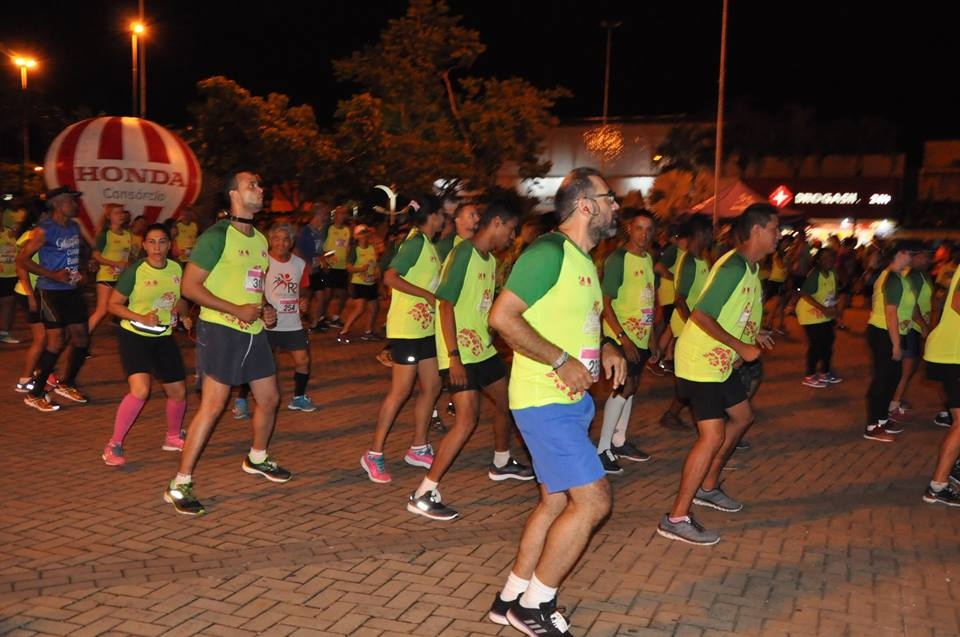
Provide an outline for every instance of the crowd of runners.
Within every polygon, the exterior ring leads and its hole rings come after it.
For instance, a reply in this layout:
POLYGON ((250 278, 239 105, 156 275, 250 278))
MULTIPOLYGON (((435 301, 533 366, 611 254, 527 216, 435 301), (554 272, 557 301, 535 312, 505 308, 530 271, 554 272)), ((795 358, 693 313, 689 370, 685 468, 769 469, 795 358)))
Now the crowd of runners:
POLYGON ((488 479, 537 481, 540 499, 527 521, 506 583, 493 602, 488 619, 530 635, 569 635, 567 621, 556 607, 557 589, 580 557, 597 525, 611 512, 611 488, 605 476, 651 458, 627 435, 643 372, 675 376, 675 397, 659 419, 662 427, 697 431, 676 484, 676 498, 656 529, 665 538, 700 545, 715 545, 721 537, 695 520, 693 505, 734 513, 744 505, 720 487, 721 472, 755 420, 750 401, 761 385, 763 353, 773 349, 787 316, 794 314, 809 340, 806 361, 797 361, 797 383, 819 392, 843 381, 831 365, 834 337, 854 296, 863 295, 870 310, 866 339, 873 363, 862 436, 869 442, 894 443, 909 410, 908 387, 922 357, 927 374, 944 388, 933 422, 947 428, 923 502, 959 506, 960 415, 960 254, 948 244, 876 243, 859 247, 854 239, 810 241, 801 233, 784 234, 773 206, 754 203, 716 237, 710 221, 696 216, 666 227, 645 209, 622 208, 600 172, 583 168, 568 173, 555 195, 553 217, 525 217, 514 199, 417 196, 405 203, 394 226, 378 213, 358 219, 354 208, 317 204, 305 220, 262 216, 263 190, 254 172, 236 172, 225 186, 228 209, 202 233, 192 210, 165 224, 134 220, 119 206, 108 206, 94 240, 87 244, 76 221, 79 193, 65 187, 48 192, 43 209, 6 209, 0 241, 0 343, 18 343, 11 330, 17 299, 24 309, 32 340, 15 386, 27 406, 45 413, 61 409, 56 399, 87 403, 77 381, 103 318, 114 316, 121 364, 129 385, 100 457, 109 466, 125 464, 124 440, 149 397, 153 377, 160 381, 167 399, 163 450, 180 453, 177 469, 162 496, 181 515, 204 514, 192 477, 203 449, 232 395, 232 417, 252 419, 252 443, 240 466, 244 472, 284 483, 293 475, 267 454, 280 408, 308 412, 319 409, 307 393, 311 373, 310 332, 336 330, 334 346, 380 339, 380 300, 390 297, 380 361, 390 368, 390 381, 358 468, 374 483, 392 482, 384 444, 397 415, 417 386, 412 439, 402 461, 427 470, 419 486, 405 497, 407 511, 436 521, 460 516, 438 489, 477 424, 483 397, 492 403, 494 441, 488 479), (180 330, 195 342, 198 403, 186 427, 188 377, 176 332, 180 330), (279 350, 292 357, 292 391, 279 386, 275 358, 279 350), (95 307, 89 313, 83 287, 86 277, 95 276, 95 307), (588 436, 597 403, 603 410, 597 441, 588 436), (437 424, 438 403, 454 416, 449 429, 437 424), (511 445, 517 428, 533 466, 511 445), (444 430, 436 449, 429 436, 444 430))

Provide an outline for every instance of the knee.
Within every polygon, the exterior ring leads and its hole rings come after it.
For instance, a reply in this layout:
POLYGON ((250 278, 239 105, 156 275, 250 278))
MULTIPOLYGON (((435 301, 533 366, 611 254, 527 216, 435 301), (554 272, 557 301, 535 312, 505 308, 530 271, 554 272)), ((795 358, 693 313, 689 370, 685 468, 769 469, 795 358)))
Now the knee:
POLYGON ((588 501, 587 514, 594 526, 600 523, 604 518, 608 516, 612 508, 612 494, 609 482, 604 478, 597 483, 591 498, 588 501))
POLYGON ((139 386, 132 386, 129 392, 132 396, 138 400, 142 401, 146 401, 149 397, 150 393, 149 387, 139 386))
POLYGON ((257 406, 270 411, 277 409, 279 402, 279 392, 273 391, 262 397, 255 397, 257 406))

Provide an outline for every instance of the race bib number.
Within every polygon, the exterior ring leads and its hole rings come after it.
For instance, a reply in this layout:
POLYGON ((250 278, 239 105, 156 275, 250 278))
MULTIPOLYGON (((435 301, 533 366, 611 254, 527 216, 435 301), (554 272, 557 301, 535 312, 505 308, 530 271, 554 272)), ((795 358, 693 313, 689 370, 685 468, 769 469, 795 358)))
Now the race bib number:
POLYGON ((654 291, 652 287, 648 286, 643 288, 641 292, 640 297, 641 301, 648 303, 652 303, 654 296, 654 291))
POLYGON ((598 381, 600 376, 600 350, 597 348, 582 348, 579 357, 580 362, 588 369, 594 382, 598 381))
POLYGON ((654 319, 654 312, 653 308, 645 308, 641 310, 640 320, 642 325, 649 326, 653 325, 654 319))
POLYGON ((264 290, 264 272, 258 268, 252 268, 247 271, 244 288, 247 292, 258 293, 262 293, 264 290))
POLYGON ((283 314, 299 314, 299 301, 296 299, 280 299, 277 306, 278 308, 278 313, 283 314))
POLYGON ((347 247, 347 240, 339 238, 335 240, 335 245, 337 249, 342 249, 347 247))

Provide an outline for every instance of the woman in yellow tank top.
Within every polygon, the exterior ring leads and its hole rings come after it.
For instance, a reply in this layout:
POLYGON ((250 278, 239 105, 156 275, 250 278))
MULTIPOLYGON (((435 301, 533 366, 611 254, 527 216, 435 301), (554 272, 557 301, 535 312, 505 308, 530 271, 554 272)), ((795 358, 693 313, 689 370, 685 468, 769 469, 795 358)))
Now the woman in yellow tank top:
POLYGON ((127 216, 120 204, 106 204, 101 229, 97 234, 92 258, 100 264, 96 277, 97 303, 95 311, 88 318, 88 330, 91 334, 108 312, 108 302, 114 286, 120 275, 128 265, 131 257, 132 243, 132 234, 125 228, 127 216))

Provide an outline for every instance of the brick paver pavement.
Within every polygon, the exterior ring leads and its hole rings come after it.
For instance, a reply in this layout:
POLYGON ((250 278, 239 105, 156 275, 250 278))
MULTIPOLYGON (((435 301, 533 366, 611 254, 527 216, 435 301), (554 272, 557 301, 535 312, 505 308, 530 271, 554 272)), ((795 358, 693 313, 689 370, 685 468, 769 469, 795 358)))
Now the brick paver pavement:
MULTIPOLYGON (((239 464, 249 442, 248 425, 224 414, 195 475, 198 491, 210 512, 197 520, 179 516, 160 497, 176 468, 176 455, 163 451, 163 399, 159 386, 127 440, 127 465, 121 469, 105 467, 98 456, 110 434, 115 406, 125 391, 110 326, 102 326, 80 383, 95 401, 49 415, 29 410, 12 390, 24 346, 0 346, 0 363, 8 389, 0 398, 4 436, 3 527, 0 531, 0 633, 14 635, 489 635, 518 633, 485 622, 486 610, 505 577, 522 523, 536 499, 531 483, 493 483, 484 476, 492 445, 488 414, 441 487, 444 495, 464 516, 454 523, 435 523, 407 514, 404 501, 423 473, 400 462, 410 435, 410 405, 402 413, 386 448, 393 484, 370 483, 358 466, 389 376, 374 359, 378 344, 335 345, 330 335, 312 336, 315 365, 310 394, 323 408, 313 415, 282 410, 271 453, 296 474, 294 480, 281 486, 241 473, 239 464)), ((910 395, 917 407, 915 420, 895 444, 870 443, 859 436, 868 368, 861 311, 853 332, 838 335, 836 367, 848 380, 823 391, 801 386, 803 338, 797 325, 766 361, 767 379, 756 401, 760 421, 748 437, 754 448, 735 456, 724 487, 747 505, 740 514, 698 511, 701 521, 722 533, 721 544, 707 549, 660 539, 654 527, 674 496, 681 462, 693 435, 665 431, 655 424, 673 389, 670 378, 646 377, 630 430, 654 458, 613 478, 615 509, 560 592, 577 636, 840 635, 959 635, 960 512, 920 501, 943 430, 929 423, 936 406, 935 389, 918 377, 910 395)), ((283 397, 290 398, 290 364, 283 360, 283 397)))

